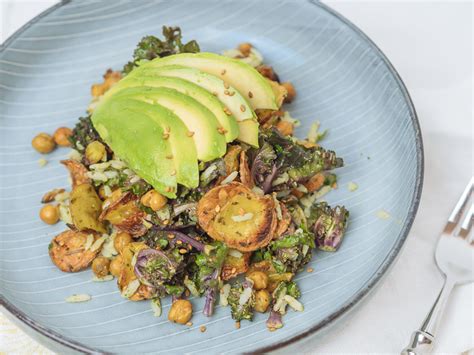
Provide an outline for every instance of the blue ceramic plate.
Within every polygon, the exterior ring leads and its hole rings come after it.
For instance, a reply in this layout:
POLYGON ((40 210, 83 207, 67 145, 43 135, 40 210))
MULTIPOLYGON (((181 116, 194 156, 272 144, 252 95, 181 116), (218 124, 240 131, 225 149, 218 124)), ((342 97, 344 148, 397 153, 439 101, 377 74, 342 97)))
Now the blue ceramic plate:
MULTIPOLYGON (((277 348, 316 332, 332 323, 359 302, 383 275, 400 251, 415 216, 421 191, 423 164, 421 135, 413 106, 403 84, 392 66, 376 46, 354 26, 324 5, 311 1, 258 2, 249 0, 232 1, 66 1, 37 17, 7 41, 0 53, 1 74, 0 95, 0 267, 1 303, 52 348, 62 345, 76 350, 125 353, 162 352, 244 352, 277 348), (131 302, 120 297, 114 282, 94 283, 90 270, 74 274, 61 273, 50 261, 47 248, 52 237, 64 229, 63 225, 47 226, 38 219, 41 195, 52 188, 69 186, 65 169, 57 162, 66 155, 66 149, 59 149, 47 156, 48 164, 40 169, 38 162, 40 157, 30 146, 31 138, 40 131, 53 132, 57 126, 72 126, 89 103, 91 83, 100 82, 106 68, 120 69, 130 58, 137 42, 146 34, 160 35, 162 24, 181 26, 186 39, 197 39, 204 50, 219 52, 244 41, 253 43, 263 54, 267 62, 274 66, 281 79, 293 82, 299 95, 290 108, 291 114, 303 122, 297 133, 303 136, 316 118, 330 131, 323 144, 344 158, 346 166, 338 171, 339 188, 326 197, 333 204, 344 204, 351 211, 350 228, 338 253, 317 252, 311 265, 315 272, 297 275, 303 294, 304 312, 288 312, 283 329, 269 334, 265 326, 266 315, 258 315, 253 322, 242 322, 241 329, 236 329, 227 309, 219 308, 213 318, 202 317, 202 300, 193 300, 195 311, 192 328, 169 323, 165 316, 154 318, 148 302, 131 302), (87 293, 93 296, 92 301, 76 304, 65 303, 65 298, 75 293, 87 293), (352 181, 358 184, 359 190, 350 193, 346 185, 352 181), (199 332, 200 325, 207 325, 206 333, 199 332)), ((164 304, 165 315, 170 305, 168 300, 164 304)))

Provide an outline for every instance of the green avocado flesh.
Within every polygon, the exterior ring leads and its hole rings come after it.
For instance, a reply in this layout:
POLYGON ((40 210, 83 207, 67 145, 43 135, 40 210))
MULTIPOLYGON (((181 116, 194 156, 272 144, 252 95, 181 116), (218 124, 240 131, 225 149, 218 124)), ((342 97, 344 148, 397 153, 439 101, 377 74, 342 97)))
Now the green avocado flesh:
MULTIPOLYGON (((171 198, 176 197, 177 183, 177 176, 171 173, 176 169, 173 159, 168 159, 173 153, 170 142, 161 138, 165 132, 163 125, 152 119, 131 102, 118 102, 110 101, 105 105, 101 105, 94 113, 92 117, 93 123, 102 139, 111 147, 115 154, 128 164, 128 166, 149 183, 158 191, 164 195, 171 198)), ((156 111, 164 120, 172 121, 177 118, 168 110, 162 110, 157 106, 156 111)))
POLYGON ((194 99, 203 105, 215 115, 220 124, 225 129, 225 134, 226 142, 230 142, 236 139, 239 134, 239 129, 235 117, 232 115, 227 115, 224 110, 224 105, 213 95, 206 90, 191 82, 180 78, 158 76, 153 73, 142 73, 140 76, 133 72, 123 79, 119 84, 114 86, 111 91, 115 93, 126 88, 141 86, 156 87, 163 87, 173 89, 194 99))
POLYGON ((194 68, 190 68, 176 65, 168 66, 155 68, 146 66, 147 67, 140 67, 132 72, 136 75, 144 76, 155 75, 179 78, 189 81, 199 86, 215 96, 223 105, 229 109, 230 113, 234 116, 237 121, 242 121, 256 118, 256 115, 247 101, 241 94, 241 93, 231 86, 226 84, 223 80, 215 76, 194 68))
POLYGON ((247 64, 237 60, 212 53, 200 52, 202 53, 186 53, 178 54, 162 58, 157 58, 149 62, 144 63, 142 67, 159 67, 171 65, 179 65, 198 69, 205 72, 216 76, 222 79, 235 88, 250 102, 252 109, 278 109, 273 91, 267 80, 255 69, 251 66, 247 64))
MULTIPOLYGON (((187 134, 192 135, 197 152, 198 159, 202 161, 208 161, 213 160, 224 155, 226 151, 226 141, 220 125, 215 116, 204 106, 192 98, 172 89, 164 88, 142 87, 134 87, 122 90, 113 95, 110 100, 118 100, 124 97, 130 97, 153 104, 157 104, 165 107, 178 116, 188 129, 188 131, 183 138, 187 136, 187 134)), ((175 134, 172 130, 169 135, 175 134)))

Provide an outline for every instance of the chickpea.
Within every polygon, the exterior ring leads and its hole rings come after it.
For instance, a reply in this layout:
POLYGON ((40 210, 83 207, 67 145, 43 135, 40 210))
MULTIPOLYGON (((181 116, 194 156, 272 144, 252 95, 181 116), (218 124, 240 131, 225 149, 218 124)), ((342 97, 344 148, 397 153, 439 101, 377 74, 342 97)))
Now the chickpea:
POLYGON ((286 103, 291 103, 294 99, 296 95, 296 91, 293 85, 289 82, 285 82, 281 84, 287 91, 287 95, 284 101, 286 103))
POLYGON ((127 233, 123 232, 121 232, 116 235, 114 239, 114 246, 116 250, 120 253, 121 253, 124 247, 130 243, 131 243, 132 239, 131 235, 127 233))
POLYGON ((248 57, 250 54, 252 47, 253 46, 249 43, 242 43, 238 46, 238 50, 242 53, 243 56, 248 57))
POLYGON ((32 145, 34 149, 41 153, 46 154, 51 152, 56 146, 54 139, 49 134, 45 133, 40 133, 34 137, 32 141, 32 145))
POLYGON ((97 277, 101 278, 107 276, 109 273, 109 268, 111 263, 109 259, 105 257, 101 256, 99 256, 94 259, 92 263, 92 270, 97 277))
POLYGON ((110 272, 113 276, 118 277, 119 277, 121 272, 123 263, 123 259, 120 255, 116 257, 110 262, 109 269, 110 272))
POLYGON ((144 206, 152 208, 155 211, 157 211, 164 207, 167 203, 167 198, 159 193, 155 190, 151 190, 141 197, 141 202, 144 206))
POLYGON ((97 163, 102 160, 106 157, 106 150, 104 145, 98 141, 93 141, 87 145, 85 153, 86 158, 90 164, 94 164, 97 163))
POLYGON ((254 289, 259 290, 267 288, 268 284, 268 277, 264 272, 258 271, 253 271, 246 277, 252 280, 254 284, 254 289))
POLYGON ((254 308, 256 312, 265 313, 270 303, 271 298, 269 292, 266 290, 260 290, 256 292, 255 297, 255 304, 254 308))
POLYGON ((48 224, 52 225, 57 223, 59 219, 59 210, 57 206, 51 205, 46 205, 40 209, 40 217, 42 221, 48 224))
POLYGON ((276 125, 276 127, 281 134, 285 136, 287 136, 292 135, 294 130, 294 126, 291 122, 287 121, 279 121, 276 125))
POLYGON ((181 324, 185 324, 191 319, 192 315, 192 305, 190 301, 181 299, 176 301, 172 304, 171 308, 168 314, 169 321, 181 324))
POLYGON ((68 138, 72 135, 72 131, 70 128, 64 127, 59 127, 54 133, 53 137, 56 144, 60 146, 66 147, 71 146, 71 144, 68 138))

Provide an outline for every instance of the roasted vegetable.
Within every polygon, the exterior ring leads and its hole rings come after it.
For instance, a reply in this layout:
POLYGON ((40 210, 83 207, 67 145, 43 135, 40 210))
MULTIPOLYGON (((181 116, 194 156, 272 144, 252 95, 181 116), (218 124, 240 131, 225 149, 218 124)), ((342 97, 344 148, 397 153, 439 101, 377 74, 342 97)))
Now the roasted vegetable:
POLYGON ((128 74, 132 70, 138 65, 140 61, 148 61, 158 57, 163 57, 178 53, 195 53, 200 51, 199 46, 195 40, 192 40, 185 44, 182 44, 181 39, 181 29, 178 27, 171 27, 163 26, 162 34, 163 32, 164 41, 154 36, 147 36, 142 38, 134 52, 133 60, 125 65, 123 71, 124 74, 128 74))
POLYGON ((106 232, 106 228, 99 219, 102 209, 102 203, 95 190, 90 184, 82 184, 73 188, 70 197, 70 211, 73 223, 76 228, 81 231, 94 231, 104 233, 106 232))
POLYGON ((92 123, 90 116, 80 117, 78 122, 74 128, 70 137, 69 135, 69 140, 73 148, 78 150, 80 152, 84 152, 89 143, 96 141, 103 142, 98 133, 95 129, 92 123))
POLYGON ((239 183, 234 182, 227 185, 219 186, 214 188, 204 195, 198 204, 198 218, 200 226, 214 239, 222 241, 230 247, 242 251, 252 251, 267 245, 274 235, 277 225, 277 219, 274 199, 270 196, 261 196, 254 193, 247 187, 239 183))
POLYGON ((280 273, 289 272, 294 273, 296 272, 311 259, 312 254, 311 250, 315 247, 313 236, 309 233, 306 232, 301 229, 298 229, 292 234, 282 236, 272 242, 269 247, 267 252, 264 253, 266 259, 270 259, 276 271, 280 273))
POLYGON ((104 202, 103 210, 99 218, 102 221, 107 221, 119 229, 120 231, 129 233, 134 236, 142 236, 147 230, 143 222, 143 217, 145 216, 145 212, 139 208, 138 203, 139 198, 130 192, 126 192, 121 194, 118 198, 114 196, 104 202))
POLYGON ((239 145, 230 145, 227 150, 227 152, 224 158, 225 167, 226 171, 226 175, 228 175, 233 172, 238 170, 239 168, 239 155, 242 151, 242 147, 239 145))
POLYGON ((278 220, 277 228, 276 230, 275 237, 279 237, 280 236, 284 233, 286 232, 292 221, 292 218, 290 213, 286 206, 282 203, 278 202, 280 207, 281 213, 281 219, 278 220))
POLYGON ((228 253, 226 258, 225 258, 221 273, 221 278, 224 280, 228 280, 241 274, 246 272, 248 270, 251 253, 241 253, 235 250, 228 253))
POLYGON ((72 181, 72 186, 75 187, 82 184, 90 184, 91 182, 90 178, 87 175, 88 170, 87 169, 84 165, 77 161, 69 159, 70 160, 63 160, 59 162, 62 164, 69 170, 72 181))
POLYGON ((344 233, 346 229, 349 216, 349 212, 342 206, 337 206, 333 209, 324 202, 321 202, 312 207, 310 219, 313 223, 311 227, 315 237, 317 247, 322 250, 327 251, 336 251, 339 247, 342 241, 344 233))
POLYGON ((240 162, 239 166, 240 180, 242 184, 250 188, 252 188, 254 185, 253 179, 249 168, 248 160, 247 155, 245 151, 240 152, 240 162))
POLYGON ((144 243, 138 242, 127 244, 124 248, 121 255, 122 261, 122 266, 119 278, 118 279, 118 285, 120 290, 124 296, 133 301, 137 301, 145 299, 149 299, 153 296, 151 287, 140 283, 134 271, 134 265, 131 264, 134 259, 134 256, 140 252, 140 250, 149 248, 144 243))
POLYGON ((100 250, 100 248, 93 250, 92 247, 98 236, 95 234, 69 230, 61 233, 52 240, 49 246, 49 254, 54 264, 61 270, 65 272, 77 272, 86 268, 90 265, 100 250))
POLYGON ((158 289, 165 286, 176 274, 183 259, 183 256, 177 253, 169 252, 153 249, 141 249, 137 254, 134 269, 135 274, 139 279, 143 283, 158 289))
POLYGON ((238 282, 232 285, 228 298, 228 302, 231 308, 231 314, 233 319, 237 321, 245 320, 252 320, 253 316, 253 310, 255 303, 255 293, 252 287, 252 283, 248 280, 244 280, 242 283, 238 282))

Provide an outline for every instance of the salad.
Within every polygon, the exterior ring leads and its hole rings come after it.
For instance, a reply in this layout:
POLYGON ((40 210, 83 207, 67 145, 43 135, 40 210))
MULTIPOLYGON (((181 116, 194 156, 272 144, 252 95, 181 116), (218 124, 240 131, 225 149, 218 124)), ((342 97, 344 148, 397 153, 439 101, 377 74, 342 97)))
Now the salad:
MULTIPOLYGON (((85 116, 80 118, 73 129, 60 126, 52 136, 40 132, 31 143, 39 153, 50 153, 57 145, 71 148, 68 159, 60 161, 70 172, 71 189, 56 188, 43 196, 40 218, 50 225, 62 220, 69 228, 53 238, 49 246, 49 254, 53 263, 63 272, 78 272, 91 266, 95 282, 115 280, 122 296, 132 301, 149 300, 156 316, 161 316, 161 299, 170 296, 174 299, 167 318, 172 322, 190 325, 193 312, 192 298, 205 297, 204 316, 212 316, 216 304, 228 307, 235 322, 252 319, 255 312, 268 313, 267 328, 274 330, 283 327, 282 317, 289 309, 303 311, 298 285, 293 279, 311 259, 315 248, 330 252, 336 251, 342 242, 349 215, 343 206, 330 206, 320 198, 338 186, 333 170, 343 165, 343 160, 318 144, 325 134, 318 131, 318 124, 313 125, 306 139, 294 138, 293 132, 298 123, 283 106, 295 99, 296 91, 291 83, 281 81, 272 67, 264 63, 261 53, 248 42, 221 54, 201 52, 197 41, 183 43, 180 28, 164 26, 162 39, 152 36, 144 37, 138 44, 131 61, 120 71, 107 70, 103 82, 92 86, 92 99, 85 116)), ((69 297, 70 302, 89 300, 88 294, 69 297)))

